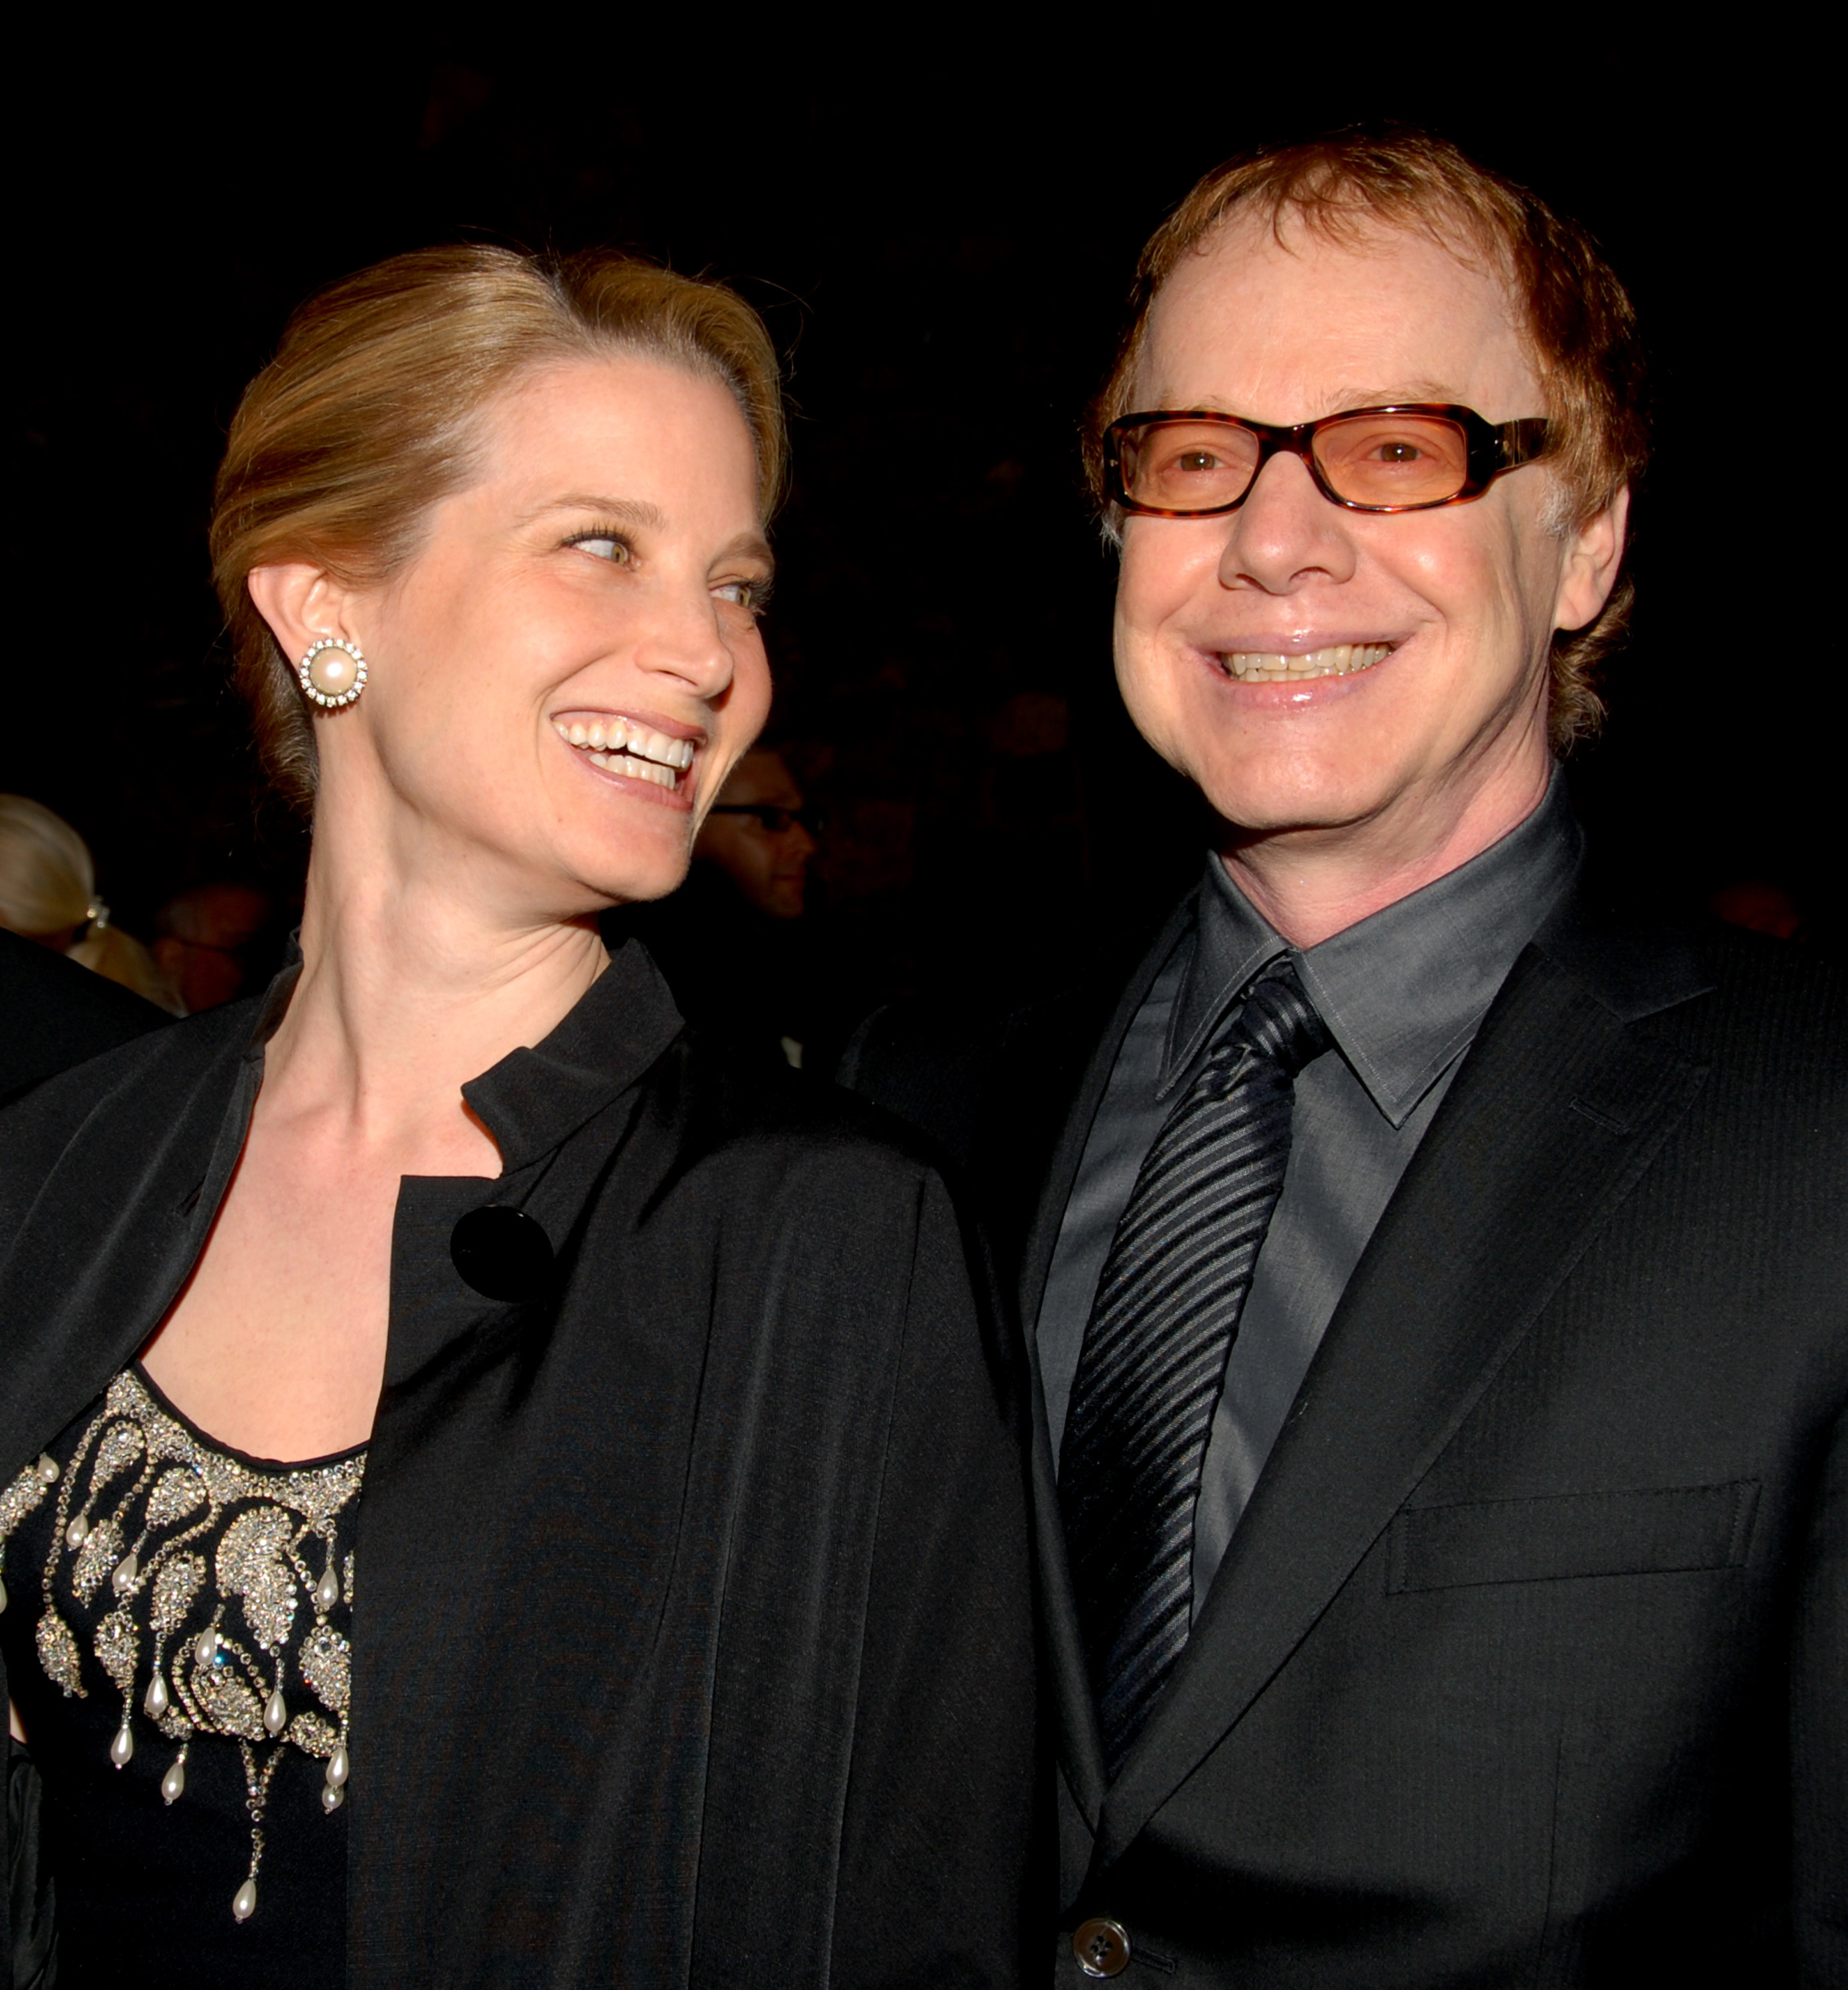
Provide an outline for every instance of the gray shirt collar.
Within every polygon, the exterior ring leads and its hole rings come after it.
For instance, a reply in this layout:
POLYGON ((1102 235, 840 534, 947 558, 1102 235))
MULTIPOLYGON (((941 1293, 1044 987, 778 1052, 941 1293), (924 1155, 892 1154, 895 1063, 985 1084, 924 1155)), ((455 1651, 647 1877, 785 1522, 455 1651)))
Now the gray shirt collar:
POLYGON ((1194 946, 1175 1005, 1158 1089, 1164 1093, 1177 1084, 1253 976, 1272 959, 1287 954, 1345 1058, 1382 1115, 1397 1129, 1468 1043, 1514 961, 1579 870, 1584 843, 1557 766, 1542 802, 1518 827, 1467 863, 1314 946, 1293 950, 1238 889, 1216 855, 1209 857, 1197 902, 1194 946))

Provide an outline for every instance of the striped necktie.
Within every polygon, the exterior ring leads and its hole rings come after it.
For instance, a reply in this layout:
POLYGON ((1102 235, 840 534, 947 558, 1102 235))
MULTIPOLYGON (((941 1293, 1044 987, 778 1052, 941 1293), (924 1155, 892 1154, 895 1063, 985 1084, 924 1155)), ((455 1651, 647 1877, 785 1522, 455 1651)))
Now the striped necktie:
POLYGON ((1099 1710, 1108 1773, 1114 1778, 1188 1639, 1194 1512, 1212 1419, 1258 1255, 1282 1186, 1290 1142, 1295 1075, 1332 1041, 1286 957, 1262 972, 1150 1148, 1115 1233, 1085 1332, 1061 1450, 1060 1490, 1078 1611, 1099 1710))

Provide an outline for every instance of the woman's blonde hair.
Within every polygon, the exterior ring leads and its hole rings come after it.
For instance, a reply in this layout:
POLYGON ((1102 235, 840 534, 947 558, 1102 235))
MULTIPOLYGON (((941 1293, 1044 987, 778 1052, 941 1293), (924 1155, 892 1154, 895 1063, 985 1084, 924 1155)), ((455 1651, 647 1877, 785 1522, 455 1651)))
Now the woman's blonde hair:
POLYGON ((216 489, 210 542, 215 581, 233 640, 236 681, 251 707, 263 761, 281 791, 304 813, 311 810, 317 768, 314 732, 293 670, 249 596, 248 576, 260 565, 312 562, 348 586, 387 582, 418 549, 430 511, 470 480, 484 409, 522 375, 546 365, 596 356, 646 355, 722 383, 735 396, 756 444, 760 509, 767 521, 781 495, 788 456, 780 371, 772 340, 754 310, 724 285, 682 277, 634 256, 600 251, 556 260, 489 246, 457 245, 398 256, 331 285, 292 316, 274 358, 246 389, 233 416, 216 489))

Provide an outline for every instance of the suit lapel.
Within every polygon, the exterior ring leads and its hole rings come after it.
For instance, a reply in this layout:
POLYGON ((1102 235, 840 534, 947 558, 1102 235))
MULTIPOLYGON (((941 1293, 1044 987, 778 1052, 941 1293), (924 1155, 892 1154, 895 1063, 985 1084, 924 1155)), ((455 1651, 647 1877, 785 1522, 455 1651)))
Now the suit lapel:
POLYGON ((1037 1345, 1036 1319, 1059 1231, 1089 1134, 1124 1037, 1155 978, 1194 916, 1191 891, 1170 916, 1131 976, 1092 1051, 1063 1122, 1021 1251, 1018 1296, 1031 1374, 1031 1459, 1038 1571, 1045 1644, 1059 1715, 1061 1762, 1068 1785, 1087 1825, 1095 1832, 1106 1788, 1102 1749, 1071 1587, 1037 1345))
POLYGON ((1092 1126, 1125 1037, 1152 984, 1194 916, 1194 892, 1190 891, 1170 915, 1129 980, 1084 1070, 1084 1074, 1063 1123, 1026 1238, 1021 1262, 1020 1316, 1031 1338, 1065 1209, 1092 1126))
POLYGON ((1174 1679, 1102 1808, 1092 1874, 1120 1856, 1152 1815, 1238 1719, 1314 1624, 1435 1460, 1559 1283, 1647 1166, 1705 1075, 1636 1024, 1639 1017, 1700 992, 1705 983, 1686 955, 1606 955, 1574 928, 1530 946, 1510 975, 1350 1282, 1229 1549, 1174 1679))

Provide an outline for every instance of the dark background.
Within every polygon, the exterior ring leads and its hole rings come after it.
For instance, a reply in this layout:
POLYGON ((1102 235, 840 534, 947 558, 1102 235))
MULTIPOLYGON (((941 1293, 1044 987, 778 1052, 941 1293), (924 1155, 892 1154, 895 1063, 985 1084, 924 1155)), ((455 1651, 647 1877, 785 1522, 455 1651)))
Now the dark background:
POLYGON ((1609 728, 1572 766, 1580 805, 1609 857, 1664 904, 1696 905, 1730 879, 1765 874, 1795 893, 1816 934, 1840 929, 1843 899, 1833 627, 1820 627, 1829 453, 1775 425, 1831 379, 1836 312, 1807 178, 1771 134, 1799 49, 1761 73, 1751 48, 1670 49, 1650 37, 1463 55, 1231 43, 1224 13, 1176 8, 1156 53, 1058 28, 1018 49, 900 14, 861 28, 885 46, 855 57, 705 24, 681 46, 635 47, 614 15, 552 16, 552 31, 287 44, 42 49, 15 70, 10 672, 0 715, 0 787, 46 801, 85 834, 120 924, 145 936, 155 905, 186 882, 243 875, 294 886, 302 834, 263 792, 233 698, 203 548, 210 481, 230 410, 294 304, 321 282, 401 248, 465 236, 536 247, 617 243, 735 283, 764 312, 786 358, 795 411, 795 491, 776 531, 784 576, 769 628, 780 686, 775 726, 831 815, 818 921, 844 976, 843 1006, 936 980, 1035 974, 1146 908, 1194 869, 1201 843, 1183 793, 1126 726, 1109 681, 1109 566, 1079 491, 1075 423, 1107 359, 1138 245, 1200 172, 1245 144, 1368 116, 1428 122, 1590 224, 1634 292, 1653 357, 1659 450, 1639 509, 1636 638, 1609 677, 1609 728))

